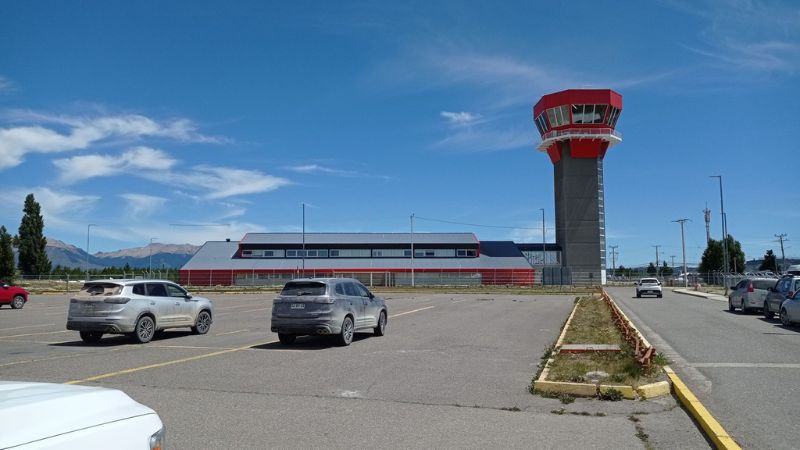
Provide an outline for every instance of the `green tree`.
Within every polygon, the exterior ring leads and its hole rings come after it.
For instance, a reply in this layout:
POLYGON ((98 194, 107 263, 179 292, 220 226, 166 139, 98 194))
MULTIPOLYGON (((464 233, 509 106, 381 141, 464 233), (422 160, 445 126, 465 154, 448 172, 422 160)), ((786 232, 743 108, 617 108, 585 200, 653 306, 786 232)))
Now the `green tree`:
POLYGON ((674 273, 672 268, 668 266, 666 261, 664 261, 661 270, 661 275, 666 276, 670 276, 674 273))
POLYGON ((13 280, 16 270, 12 242, 12 238, 4 226, 0 226, 0 279, 8 281, 13 280))
POLYGON ((657 271, 656 267, 655 267, 654 263, 650 262, 646 270, 647 274, 651 276, 652 276, 656 275, 657 271))
POLYGON ((757 270, 762 271, 768 270, 773 271, 773 270, 777 273, 776 257, 772 249, 769 249, 764 256, 763 260, 757 270))
MULTIPOLYGON (((701 273, 708 273, 724 271, 723 259, 723 249, 722 240, 715 240, 711 239, 701 258, 701 261, 698 270, 701 273)), ((728 253, 728 267, 729 271, 739 273, 743 272, 745 268, 745 256, 741 248, 740 242, 735 240, 731 235, 728 235, 727 241, 728 253)))
POLYGON ((30 275, 49 274, 51 270, 51 264, 45 252, 46 243, 46 239, 43 234, 44 224, 40 206, 38 202, 36 202, 33 194, 28 194, 25 200, 23 212, 24 212, 19 229, 18 239, 19 243, 19 268, 23 274, 30 275))

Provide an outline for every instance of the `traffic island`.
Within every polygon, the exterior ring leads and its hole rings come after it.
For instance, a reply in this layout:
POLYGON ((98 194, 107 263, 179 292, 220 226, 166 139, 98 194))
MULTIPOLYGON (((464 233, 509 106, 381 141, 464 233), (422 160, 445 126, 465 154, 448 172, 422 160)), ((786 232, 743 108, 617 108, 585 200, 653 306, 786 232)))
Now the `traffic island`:
POLYGON ((605 292, 577 298, 573 309, 556 343, 542 357, 541 371, 532 383, 531 392, 548 396, 561 396, 594 397, 605 400, 636 399, 646 399, 670 394, 670 383, 662 368, 668 361, 655 351, 605 292))

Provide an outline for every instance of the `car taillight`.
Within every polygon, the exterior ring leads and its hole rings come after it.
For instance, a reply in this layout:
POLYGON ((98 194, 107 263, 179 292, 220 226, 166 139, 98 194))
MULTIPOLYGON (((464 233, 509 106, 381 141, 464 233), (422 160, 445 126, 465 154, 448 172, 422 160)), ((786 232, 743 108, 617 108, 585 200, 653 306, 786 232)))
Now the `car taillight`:
POLYGON ((124 304, 130 301, 130 298, 124 297, 109 297, 104 299, 104 303, 119 304, 124 304))
POLYGON ((751 281, 748 285, 748 287, 747 292, 750 293, 754 292, 753 284, 751 281))

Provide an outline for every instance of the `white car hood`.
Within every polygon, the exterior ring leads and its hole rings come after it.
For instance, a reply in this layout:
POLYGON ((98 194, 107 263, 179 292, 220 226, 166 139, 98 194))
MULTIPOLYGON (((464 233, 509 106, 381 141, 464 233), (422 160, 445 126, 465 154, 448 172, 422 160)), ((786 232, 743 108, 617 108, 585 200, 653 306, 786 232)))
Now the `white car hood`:
POLYGON ((66 433, 107 423, 144 415, 156 414, 153 410, 136 402, 120 390, 92 387, 45 383, 16 382, 0 381, 0 423, 5 424, 0 435, 0 448, 7 448, 66 433))

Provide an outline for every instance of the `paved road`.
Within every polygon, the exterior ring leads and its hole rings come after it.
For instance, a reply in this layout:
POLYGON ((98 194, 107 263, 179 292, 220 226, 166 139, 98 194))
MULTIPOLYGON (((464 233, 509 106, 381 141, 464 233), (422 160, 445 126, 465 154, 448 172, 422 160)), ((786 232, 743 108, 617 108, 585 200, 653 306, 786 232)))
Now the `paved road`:
POLYGON ((394 448, 645 448, 645 443, 636 437, 638 424, 652 448, 709 448, 708 443, 671 397, 645 402, 602 402, 583 398, 567 405, 526 392, 543 349, 554 341, 574 302, 567 296, 471 295, 388 295, 390 314, 388 333, 385 337, 361 336, 349 347, 337 347, 322 338, 299 338, 295 346, 283 347, 267 327, 271 300, 251 295, 211 296, 217 307, 215 322, 208 336, 195 336, 175 331, 146 345, 135 345, 120 337, 105 338, 99 346, 82 345, 75 332, 64 331, 66 297, 35 296, 23 310, 0 309, 0 379, 59 382, 82 380, 83 384, 120 388, 137 400, 155 409, 168 426, 169 446, 176 449, 324 448, 365 447, 394 448), (563 407, 565 414, 552 414, 563 407))
POLYGON ((767 321, 760 315, 727 312, 727 303, 665 291, 662 299, 648 298, 635 299, 632 288, 608 288, 612 296, 641 328, 655 347, 676 361, 672 366, 727 430, 744 448, 761 449, 800 449, 800 428, 797 424, 800 413, 800 327, 785 328, 777 321, 767 321))

